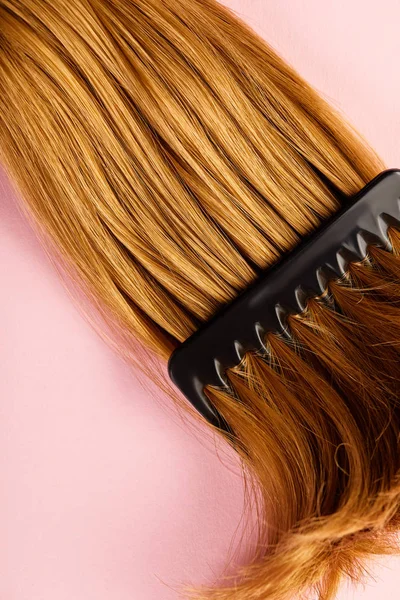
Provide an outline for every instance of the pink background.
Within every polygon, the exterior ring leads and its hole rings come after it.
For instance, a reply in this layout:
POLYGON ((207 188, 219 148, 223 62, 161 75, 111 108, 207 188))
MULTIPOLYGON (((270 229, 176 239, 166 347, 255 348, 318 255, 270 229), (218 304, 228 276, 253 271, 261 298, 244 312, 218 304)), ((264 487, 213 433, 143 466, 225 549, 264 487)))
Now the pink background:
MULTIPOLYGON (((172 411, 141 388, 133 372, 102 342, 77 309, 17 208, 6 178, 0 177, 0 340, 0 599, 14 600, 175 600, 179 584, 209 582, 223 572, 229 548, 236 549, 243 491, 235 457, 217 442, 218 454, 212 440, 187 430, 172 411)), ((385 158, 389 166, 400 166, 400 67, 399 0, 229 0, 231 5, 336 106, 340 107, 385 158)), ((378 560, 372 567, 373 578, 363 589, 342 589, 340 600, 383 598, 397 594, 400 559, 378 560)))

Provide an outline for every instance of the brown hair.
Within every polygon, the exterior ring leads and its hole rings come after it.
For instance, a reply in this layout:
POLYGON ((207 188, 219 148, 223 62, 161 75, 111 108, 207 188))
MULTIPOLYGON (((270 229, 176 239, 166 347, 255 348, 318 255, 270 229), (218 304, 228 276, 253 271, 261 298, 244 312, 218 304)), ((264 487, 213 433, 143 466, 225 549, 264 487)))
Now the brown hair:
MULTIPOLYGON (((299 75, 228 9, 211 0, 0 0, 0 150, 3 162, 22 193, 33 216, 77 272, 87 291, 112 317, 116 325, 164 359, 222 305, 234 297, 268 267, 384 168, 377 156, 299 75)), ((392 551, 399 518, 399 446, 400 234, 392 228, 393 251, 371 247, 367 260, 351 266, 345 279, 331 283, 323 297, 312 299, 303 313, 289 319, 290 339, 268 334, 266 354, 248 354, 229 375, 232 393, 209 387, 206 392, 235 432, 225 436, 240 453, 258 498, 259 541, 252 561, 234 577, 215 588, 195 594, 215 600, 282 600, 313 585, 324 599, 331 598, 343 573, 358 578, 367 556, 392 551)))

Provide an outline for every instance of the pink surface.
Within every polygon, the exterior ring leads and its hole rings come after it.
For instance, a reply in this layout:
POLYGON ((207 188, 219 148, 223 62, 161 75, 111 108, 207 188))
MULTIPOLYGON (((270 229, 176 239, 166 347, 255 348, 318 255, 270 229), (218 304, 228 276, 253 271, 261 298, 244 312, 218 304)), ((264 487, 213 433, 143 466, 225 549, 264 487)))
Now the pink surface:
MULTIPOLYGON (((184 430, 178 418, 140 388, 133 372, 107 348, 77 310, 23 218, 17 212, 10 187, 2 175, 0 182, 0 309, 1 313, 0 376, 0 599, 11 600, 176 600, 178 584, 211 581, 223 571, 230 545, 234 546, 242 505, 242 485, 234 457, 220 445, 225 460, 221 461, 211 440, 184 430)), ((400 4, 398 0, 375 2, 360 0, 232 0, 228 3, 355 123, 392 167, 400 165, 400 110, 400 71, 396 65, 400 50, 400 4)), ((342 590, 340 600, 397 597, 399 559, 374 563, 372 570, 376 580, 359 590, 342 590)))

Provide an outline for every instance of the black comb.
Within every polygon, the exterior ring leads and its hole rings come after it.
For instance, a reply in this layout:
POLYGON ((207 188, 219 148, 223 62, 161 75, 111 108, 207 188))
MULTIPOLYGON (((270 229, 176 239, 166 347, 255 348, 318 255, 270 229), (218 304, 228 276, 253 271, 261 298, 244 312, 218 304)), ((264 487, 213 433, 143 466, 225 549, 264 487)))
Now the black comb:
POLYGON ((349 262, 359 261, 365 258, 368 246, 372 244, 391 249, 386 229, 391 225, 400 227, 400 169, 391 169, 381 173, 352 198, 348 199, 340 210, 278 262, 247 288, 230 303, 226 305, 175 350, 169 359, 168 368, 171 379, 198 411, 210 422, 220 428, 227 428, 226 423, 210 403, 203 390, 206 385, 227 387, 224 370, 238 365, 247 351, 264 350, 264 335, 269 331, 284 332, 287 315, 303 311, 308 297, 318 296, 325 291, 329 280, 341 277, 347 269, 349 262))

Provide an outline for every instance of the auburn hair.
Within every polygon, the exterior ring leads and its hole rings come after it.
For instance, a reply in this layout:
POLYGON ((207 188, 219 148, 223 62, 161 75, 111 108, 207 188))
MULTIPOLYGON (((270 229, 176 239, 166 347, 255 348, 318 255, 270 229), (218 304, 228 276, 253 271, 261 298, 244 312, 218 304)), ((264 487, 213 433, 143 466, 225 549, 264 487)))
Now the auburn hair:
MULTIPOLYGON (((95 302, 108 314, 117 329, 136 339, 163 360, 201 324, 328 217, 384 168, 382 162, 353 129, 289 66, 228 8, 209 0, 0 0, 0 156, 35 220, 73 269, 95 302)), ((391 248, 370 247, 366 260, 351 265, 345 277, 330 283, 323 296, 311 299, 303 313, 289 317, 288 336, 266 335, 266 353, 247 353, 239 366, 228 371, 231 391, 208 387, 206 392, 234 433, 220 433, 238 450, 258 501, 258 543, 248 564, 214 588, 197 590, 194 597, 215 600, 283 600, 310 589, 317 590, 321 599, 332 599, 343 574, 359 579, 368 557, 396 550, 395 535, 399 528, 400 262, 400 232, 390 228, 391 248)))

